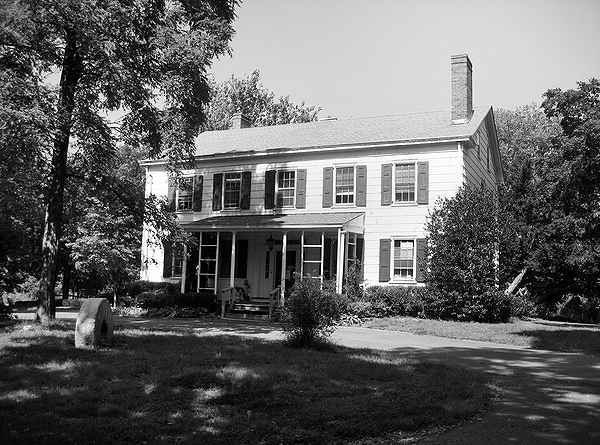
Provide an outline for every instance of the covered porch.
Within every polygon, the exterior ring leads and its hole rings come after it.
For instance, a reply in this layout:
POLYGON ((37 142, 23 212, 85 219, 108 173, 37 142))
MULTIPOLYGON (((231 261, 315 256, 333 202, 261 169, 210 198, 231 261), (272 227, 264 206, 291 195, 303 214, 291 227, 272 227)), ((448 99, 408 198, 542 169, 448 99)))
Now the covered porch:
POLYGON ((303 277, 308 275, 323 282, 328 282, 341 294, 344 275, 353 261, 362 260, 364 224, 364 212, 338 212, 323 214, 252 215, 243 216, 237 215, 211 217, 186 223, 183 227, 197 239, 196 245, 185 249, 183 256, 183 265, 181 287, 182 291, 212 291, 222 303, 222 313, 235 307, 268 307, 270 315, 274 305, 284 304, 286 294, 293 285, 297 276, 303 277))

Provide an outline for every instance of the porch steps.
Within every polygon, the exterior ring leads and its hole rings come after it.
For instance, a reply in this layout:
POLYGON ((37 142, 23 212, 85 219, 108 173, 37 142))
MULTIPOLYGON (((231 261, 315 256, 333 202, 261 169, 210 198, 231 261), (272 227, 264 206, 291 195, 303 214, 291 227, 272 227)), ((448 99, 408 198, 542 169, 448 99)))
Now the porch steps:
POLYGON ((257 314, 253 313, 235 312, 231 312, 226 314, 224 318, 227 319, 238 319, 251 320, 264 321, 268 321, 268 314, 257 314))

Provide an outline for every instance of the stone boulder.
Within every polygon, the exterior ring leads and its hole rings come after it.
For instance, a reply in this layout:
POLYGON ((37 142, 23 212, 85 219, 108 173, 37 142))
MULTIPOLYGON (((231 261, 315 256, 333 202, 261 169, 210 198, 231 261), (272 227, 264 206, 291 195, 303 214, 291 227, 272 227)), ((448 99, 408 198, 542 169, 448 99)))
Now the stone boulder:
POLYGON ((75 346, 78 348, 95 348, 101 345, 110 344, 112 341, 114 328, 113 323, 113 318, 110 304, 106 298, 91 298, 84 301, 78 314, 75 331, 75 346))

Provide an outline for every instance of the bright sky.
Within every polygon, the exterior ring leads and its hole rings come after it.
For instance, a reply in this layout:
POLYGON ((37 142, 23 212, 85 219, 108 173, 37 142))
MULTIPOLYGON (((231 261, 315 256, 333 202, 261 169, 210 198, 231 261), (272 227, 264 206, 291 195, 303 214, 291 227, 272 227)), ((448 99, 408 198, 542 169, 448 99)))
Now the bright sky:
POLYGON ((492 105, 496 108, 514 108, 534 102, 541 104, 543 92, 550 88, 574 89, 577 82, 600 77, 600 0, 245 0, 237 10, 236 35, 231 44, 234 52, 232 58, 224 57, 214 63, 213 72, 218 81, 260 70, 263 85, 277 95, 289 95, 292 100, 322 107, 319 117, 332 116, 346 118, 446 109, 450 107, 450 56, 467 53, 473 64, 474 106, 492 105))

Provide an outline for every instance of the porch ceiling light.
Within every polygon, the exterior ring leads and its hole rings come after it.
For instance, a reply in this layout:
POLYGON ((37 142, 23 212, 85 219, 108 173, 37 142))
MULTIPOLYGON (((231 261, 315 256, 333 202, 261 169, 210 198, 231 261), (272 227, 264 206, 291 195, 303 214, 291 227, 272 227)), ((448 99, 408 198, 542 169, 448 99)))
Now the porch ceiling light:
POLYGON ((267 242, 265 243, 269 250, 270 251, 272 251, 276 243, 276 240, 272 237, 272 233, 269 238, 265 241, 267 242))

